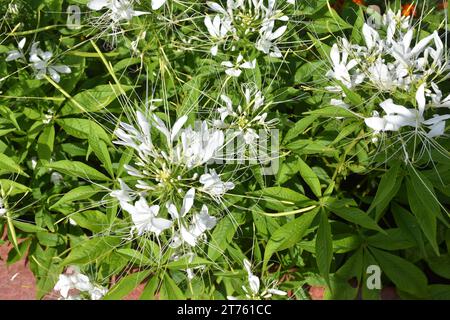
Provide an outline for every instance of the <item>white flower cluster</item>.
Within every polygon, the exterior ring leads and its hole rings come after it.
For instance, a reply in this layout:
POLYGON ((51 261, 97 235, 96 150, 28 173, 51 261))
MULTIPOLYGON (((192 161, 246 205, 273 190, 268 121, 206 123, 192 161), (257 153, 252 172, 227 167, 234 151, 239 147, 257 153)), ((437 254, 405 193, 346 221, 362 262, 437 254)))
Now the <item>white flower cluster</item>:
MULTIPOLYGON (((362 84, 369 84, 377 90, 383 92, 392 92, 398 89, 408 91, 416 88, 423 82, 431 83, 434 79, 449 70, 450 66, 444 54, 444 47, 437 31, 419 41, 413 41, 416 36, 415 29, 411 24, 410 17, 403 17, 399 11, 396 15, 391 9, 379 19, 369 19, 363 26, 362 31, 365 42, 363 46, 351 44, 344 38, 332 46, 330 56, 333 68, 328 72, 327 76, 339 81, 348 88, 352 89, 362 84)), ((340 86, 327 87, 331 91, 342 91, 340 86)))
POLYGON ((89 9, 96 11, 107 9, 105 16, 111 23, 115 25, 123 21, 130 21, 133 17, 142 15, 148 13, 141 11, 137 11, 133 9, 133 0, 90 0, 87 5, 89 9))
POLYGON ((108 289, 98 285, 92 283, 88 277, 80 272, 79 268, 75 266, 70 266, 67 270, 68 274, 60 274, 57 282, 54 287, 54 290, 60 292, 62 299, 67 300, 79 300, 83 299, 82 293, 87 293, 91 300, 98 300, 102 298, 108 291, 108 289), (69 294, 71 290, 75 290, 75 294, 69 294))
MULTIPOLYGON (((247 299, 255 300, 268 299, 272 297, 272 295, 286 296, 288 294, 284 291, 275 288, 274 284, 266 286, 261 292, 261 282, 259 277, 253 274, 251 268, 251 264, 246 258, 243 263, 248 275, 247 280, 248 278, 248 286, 243 285, 242 288, 244 292, 247 299)), ((233 296, 228 296, 227 299, 230 300, 237 300, 237 298, 233 296)))
POLYGON ((197 130, 191 127, 183 128, 187 120, 186 116, 180 117, 169 130, 166 124, 154 114, 151 122, 142 112, 136 111, 137 127, 122 122, 115 133, 119 139, 116 144, 130 147, 136 151, 137 159, 132 166, 127 164, 125 168, 130 176, 137 177, 136 190, 131 189, 125 182, 119 179, 121 188, 110 193, 119 200, 121 208, 130 214, 133 224, 131 232, 140 236, 147 232, 152 233, 157 237, 166 230, 171 229, 170 246, 177 249, 182 243, 192 247, 197 245, 199 239, 204 239, 206 231, 212 229, 216 223, 216 218, 209 215, 208 208, 204 203, 198 212, 193 209, 196 193, 200 194, 203 199, 219 202, 226 192, 234 188, 234 184, 230 182, 224 182, 214 169, 207 170, 207 164, 223 146, 224 136, 222 131, 208 128, 205 120, 197 130), (153 143, 151 133, 153 127, 163 139, 156 147, 153 143), (181 206, 177 208, 176 199, 182 200, 181 206), (164 217, 160 217, 160 211, 164 211, 164 217))
POLYGON ((229 47, 228 39, 233 39, 233 41, 237 41, 242 38, 251 39, 257 39, 254 44, 256 49, 272 57, 282 57, 281 52, 276 43, 286 31, 288 26, 284 25, 275 29, 275 22, 278 21, 286 22, 290 19, 280 11, 275 8, 276 0, 268 0, 266 5, 263 0, 228 0, 226 8, 215 2, 207 2, 208 7, 216 14, 213 19, 209 15, 205 16, 204 22, 212 39, 215 43, 211 50, 211 55, 216 55, 220 44, 229 47))
MULTIPOLYGON (((29 54, 29 62, 35 73, 36 79, 43 79, 48 73, 52 79, 56 82, 60 82, 60 74, 67 74, 71 73, 71 69, 65 65, 61 65, 53 64, 53 53, 50 51, 44 51, 39 48, 39 42, 34 42, 31 46, 29 54)), ((8 52, 6 59, 7 63, 9 61, 20 60, 26 62, 25 54, 24 49, 26 42, 26 38, 24 38, 19 41, 17 50, 13 50, 8 52)))
MULTIPOLYGON (((432 110, 437 105, 429 104, 427 109, 425 93, 425 84, 422 84, 417 91, 416 96, 417 108, 407 108, 404 106, 395 104, 391 98, 381 103, 380 106, 386 114, 381 117, 377 111, 374 112, 373 116, 365 119, 365 122, 367 126, 374 130, 375 134, 380 132, 391 131, 397 131, 404 127, 412 127, 416 130, 424 130, 424 135, 429 138, 439 137, 443 135, 445 130, 445 121, 450 118, 450 113, 442 114, 433 113, 432 117, 425 119, 424 116, 426 110, 428 109, 432 110)), ((436 94, 429 93, 430 97, 432 94, 436 99, 436 94)), ((450 100, 450 96, 445 99, 446 100, 450 100)), ((442 106, 441 101, 439 101, 440 105, 437 106, 442 106)))
MULTIPOLYGON (((381 132, 397 131, 405 127, 411 127, 414 132, 427 138, 433 138, 444 135, 445 129, 445 121, 450 118, 448 110, 450 106, 450 96, 443 98, 442 92, 437 83, 448 78, 450 67, 442 41, 436 31, 420 40, 414 42, 415 30, 409 17, 402 16, 401 12, 395 13, 391 9, 381 17, 373 16, 363 25, 362 32, 366 46, 350 44, 345 38, 333 45, 330 53, 332 67, 327 76, 336 80, 349 89, 356 90, 360 89, 364 86, 375 88, 376 92, 388 93, 391 97, 379 103, 383 113, 376 111, 369 117, 365 118, 365 124, 377 134, 381 132), (396 93, 401 92, 415 92, 415 101, 410 108, 394 102, 402 96, 396 93)), ((343 92, 342 87, 338 86, 326 87, 333 92, 343 92)), ((344 105, 342 101, 333 99, 332 104, 337 105, 344 105)))
POLYGON ((254 145, 259 136, 258 129, 264 130, 268 133, 277 123, 278 119, 267 120, 267 109, 269 105, 265 103, 265 98, 260 90, 256 89, 252 89, 247 86, 244 92, 244 101, 245 103, 234 108, 232 100, 226 95, 221 95, 221 99, 225 105, 217 109, 221 119, 214 121, 214 125, 217 127, 229 129, 235 129, 235 133, 234 137, 242 137, 247 145, 254 145))

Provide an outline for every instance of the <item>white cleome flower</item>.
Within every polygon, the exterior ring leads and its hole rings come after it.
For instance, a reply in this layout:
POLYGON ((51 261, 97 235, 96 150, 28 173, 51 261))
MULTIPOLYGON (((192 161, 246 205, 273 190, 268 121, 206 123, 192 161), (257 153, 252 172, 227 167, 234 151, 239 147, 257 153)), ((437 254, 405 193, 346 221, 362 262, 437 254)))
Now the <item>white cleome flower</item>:
POLYGON ((255 69, 256 65, 256 59, 255 59, 251 61, 245 61, 244 62, 243 57, 240 53, 237 58, 235 64, 230 61, 225 61, 221 63, 221 65, 228 68, 225 71, 226 74, 233 77, 238 77, 241 75, 242 71, 241 69, 255 69))
POLYGON ((149 13, 148 12, 138 11, 133 10, 133 1, 127 0, 92 0, 87 3, 88 8, 92 10, 97 11, 105 9, 109 9, 107 15, 112 20, 112 22, 117 23, 121 21, 129 21, 134 17, 149 13))
MULTIPOLYGON (((251 264, 246 258, 243 263, 248 275, 247 277, 248 287, 243 284, 242 288, 245 293, 245 296, 249 299, 267 299, 272 297, 272 295, 276 295, 283 296, 287 295, 287 293, 281 290, 275 288, 275 283, 270 284, 265 286, 261 292, 261 282, 259 277, 253 274, 251 268, 251 264)), ((231 296, 226 299, 233 300, 237 298, 231 296)))
POLYGON ((162 218, 157 217, 160 207, 157 205, 149 206, 145 198, 141 197, 134 205, 132 205, 126 202, 119 202, 122 209, 128 212, 131 216, 134 226, 131 231, 137 230, 138 237, 146 232, 153 232, 157 237, 165 230, 171 227, 173 223, 169 220, 162 218))
POLYGON ((182 131, 180 137, 180 142, 177 146, 177 153, 178 155, 176 161, 183 163, 189 168, 190 168, 202 165, 215 158, 216 154, 222 147, 224 143, 224 135, 221 130, 209 129, 206 121, 203 121, 199 130, 194 130, 190 127, 182 131))
POLYGON ((201 175, 199 181, 204 186, 200 190, 211 195, 213 197, 220 197, 230 190, 234 189, 235 185, 231 182, 223 182, 218 175, 214 169, 210 169, 210 172, 205 174, 201 175))
POLYGON ((23 49, 25 45, 26 41, 26 38, 24 38, 20 40, 18 44, 18 50, 15 50, 9 51, 5 61, 12 61, 20 59, 25 59, 24 52, 23 54, 23 49))
POLYGON ((69 291, 74 289, 80 292, 87 292, 92 300, 97 300, 102 298, 108 291, 108 289, 100 286, 92 284, 89 278, 85 275, 81 273, 78 267, 74 266, 71 266, 66 270, 70 273, 60 275, 57 282, 54 287, 54 291, 59 291, 62 297, 67 300, 78 300, 82 298, 78 295, 69 295, 69 291))
POLYGON ((204 23, 212 39, 216 43, 210 50, 211 54, 216 57, 218 50, 218 46, 217 42, 222 41, 232 29, 230 20, 225 18, 222 19, 219 15, 216 15, 212 21, 210 16, 205 16, 204 23))
POLYGON ((32 46, 30 52, 30 57, 29 59, 32 64, 33 69, 35 70, 37 79, 43 79, 46 74, 49 74, 52 79, 56 82, 60 82, 60 73, 67 74, 71 73, 71 69, 65 65, 54 65, 50 62, 53 56, 52 52, 48 51, 44 51, 38 48, 39 42, 32 43, 32 46))

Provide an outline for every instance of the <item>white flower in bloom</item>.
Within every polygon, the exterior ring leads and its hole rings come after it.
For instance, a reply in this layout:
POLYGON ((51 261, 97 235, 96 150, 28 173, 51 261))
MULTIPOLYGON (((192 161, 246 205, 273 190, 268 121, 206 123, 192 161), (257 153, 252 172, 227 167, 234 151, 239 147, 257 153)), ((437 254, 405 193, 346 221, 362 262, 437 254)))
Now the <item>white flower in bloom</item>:
POLYGON ((443 135, 445 130, 445 121, 450 118, 450 114, 444 115, 440 115, 434 114, 432 118, 425 120, 424 116, 426 104, 425 89, 426 84, 424 83, 419 88, 416 93, 417 109, 409 109, 403 106, 399 105, 393 103, 392 99, 389 99, 381 103, 380 106, 386 114, 381 118, 376 111, 373 117, 365 118, 365 122, 367 126, 374 130, 375 134, 380 132, 391 131, 397 131, 406 126, 413 127, 418 130, 424 124, 430 131, 426 135, 427 137, 432 138, 443 135))
POLYGON ((217 151, 224 145, 224 133, 220 130, 208 129, 206 121, 202 122, 200 130, 194 130, 190 127, 182 131, 181 136, 180 134, 181 143, 177 145, 177 154, 179 154, 177 161, 185 164, 189 168, 195 167, 206 163, 216 155, 217 151))
POLYGON ((85 275, 80 272, 79 268, 75 266, 68 267, 69 274, 61 274, 59 277, 57 282, 54 287, 54 291, 59 291, 61 295, 64 299, 71 300, 77 300, 81 298, 78 296, 69 295, 69 291, 73 289, 77 290, 81 292, 87 292, 92 300, 96 300, 100 299, 107 293, 107 289, 97 285, 92 284, 89 278, 85 275))
POLYGON ((172 225, 172 221, 162 218, 157 217, 160 207, 157 205, 149 206, 145 198, 141 197, 133 206, 127 202, 122 201, 120 204, 121 208, 126 211, 130 214, 134 225, 133 229, 130 231, 136 230, 139 236, 146 232, 152 232, 159 236, 161 232, 171 227, 172 225))
MULTIPOLYGON (((230 20, 225 18, 221 19, 220 15, 216 15, 212 21, 210 16, 205 16, 204 23, 209 33, 214 41, 218 42, 224 39, 231 30, 232 29, 230 20)), ((218 46, 216 43, 210 50, 211 54, 216 57, 218 50, 218 46)))
POLYGON ((231 190, 235 187, 234 183, 230 182, 223 182, 218 175, 214 169, 210 169, 209 173, 204 174, 200 176, 199 182, 203 184, 202 191, 207 193, 214 197, 220 197, 224 195, 227 191, 231 190))
POLYGON ((184 217, 191 209, 194 203, 195 195, 195 190, 196 189, 192 188, 188 190, 183 199, 183 203, 180 212, 173 203, 168 203, 167 206, 168 211, 172 218, 173 219, 178 219, 184 217))
POLYGON ((121 202, 132 202, 135 197, 133 190, 121 179, 119 178, 118 180, 120 185, 120 189, 118 190, 113 190, 110 194, 111 196, 116 198, 121 202))
POLYGON ((225 95, 221 95, 221 100, 226 104, 216 110, 220 116, 220 120, 213 121, 215 126, 225 128, 237 129, 234 133, 234 137, 242 137, 247 145, 252 145, 259 139, 258 130, 264 130, 267 134, 279 120, 277 119, 266 120, 268 115, 265 111, 267 105, 265 105, 265 99, 261 92, 255 88, 250 88, 247 86, 244 92, 245 104, 233 108, 233 104, 230 98, 225 95))
POLYGON ((251 61, 243 61, 243 57, 240 53, 237 58, 235 64, 230 61, 225 61, 220 64, 225 67, 229 68, 225 70, 225 73, 230 76, 234 77, 238 77, 241 75, 242 71, 241 69, 254 69, 256 66, 256 59, 255 59, 251 61))
POLYGON ((272 57, 280 58, 282 55, 280 50, 277 46, 275 42, 280 37, 286 32, 287 26, 282 26, 277 29, 273 31, 275 21, 271 20, 267 25, 260 30, 260 37, 256 44, 256 48, 266 54, 268 54, 272 57))
POLYGON ((36 71, 36 79, 43 79, 46 74, 48 73, 52 79, 56 82, 60 82, 60 73, 68 74, 71 73, 71 69, 65 65, 54 65, 51 63, 51 59, 53 56, 52 52, 48 51, 44 51, 38 48, 39 42, 32 43, 32 46, 30 52, 30 59, 29 59, 32 64, 33 69, 36 71))
POLYGON ((377 113, 372 117, 365 119, 365 124, 376 132, 391 131, 396 131, 405 126, 419 127, 424 120, 423 116, 426 102, 425 103, 424 89, 425 85, 423 85, 417 90, 416 98, 418 105, 418 109, 409 109, 403 106, 395 104, 391 98, 381 103, 380 106, 386 114, 381 118, 377 113))
MULTIPOLYGON (((347 88, 352 88, 364 82, 372 85, 377 89, 384 92, 392 92, 399 88, 406 91, 417 86, 428 79, 449 70, 449 65, 446 60, 443 43, 437 31, 416 42, 416 32, 409 19, 405 19, 399 11, 396 15, 390 9, 383 17, 382 21, 373 21, 369 19, 363 24, 362 31, 366 46, 352 45, 344 38, 332 46, 330 54, 333 69, 328 72, 328 76, 342 82, 347 88)), ((327 90, 341 92, 339 87, 328 87, 327 90)))
MULTIPOLYGON (((327 77, 331 77, 342 82, 343 85, 350 89, 363 82, 364 78, 364 75, 357 71, 352 75, 352 71, 358 64, 357 60, 353 59, 349 59, 349 53, 344 49, 341 53, 338 45, 334 44, 331 49, 330 54, 333 70, 331 70, 327 73, 327 77)), ((341 91, 340 87, 334 87, 336 91, 341 91)))
MULTIPOLYGON (((251 264, 246 258, 243 263, 248 275, 247 277, 248 287, 243 284, 242 288, 245 293, 245 296, 249 299, 253 299, 258 300, 262 298, 264 299, 268 299, 272 297, 272 295, 286 296, 287 294, 286 292, 275 288, 275 283, 272 283, 272 285, 268 285, 261 291, 261 282, 258 276, 254 275, 251 269, 251 264)), ((237 300, 237 298, 232 296, 228 296, 227 299, 230 300, 237 300)))
POLYGON ((434 92, 435 93, 430 93, 429 95, 432 99, 432 105, 435 107, 445 107, 450 108, 450 95, 449 95, 445 98, 443 98, 443 96, 442 92, 439 88, 435 83, 431 83, 431 86, 434 92))
POLYGON ((117 23, 124 20, 128 21, 132 19, 133 17, 142 15, 148 13, 146 12, 138 11, 134 11, 132 1, 128 0, 91 0, 87 5, 90 10, 98 11, 104 9, 108 9, 108 17, 115 23, 117 23))
POLYGON ((26 41, 26 38, 24 38, 20 40, 18 44, 18 50, 13 50, 8 52, 8 55, 5 60, 8 62, 8 61, 12 61, 20 59, 25 59, 24 52, 23 54, 23 49, 25 45, 26 41))
MULTIPOLYGON (((230 32, 234 35, 230 39, 238 41, 243 38, 249 39, 256 38, 255 48, 260 51, 273 57, 281 57, 282 55, 276 43, 284 33, 286 29, 285 25, 281 26, 274 31, 274 25, 275 21, 281 21, 286 22, 290 19, 280 11, 275 9, 276 1, 269 0, 266 7, 264 0, 228 0, 226 8, 219 4, 214 2, 207 2, 208 7, 219 15, 222 20, 215 20, 215 25, 209 21, 207 27, 210 34, 214 37, 218 37, 219 21, 227 27, 220 33, 230 32)), ((215 45, 212 50, 216 52, 217 48, 215 45)))

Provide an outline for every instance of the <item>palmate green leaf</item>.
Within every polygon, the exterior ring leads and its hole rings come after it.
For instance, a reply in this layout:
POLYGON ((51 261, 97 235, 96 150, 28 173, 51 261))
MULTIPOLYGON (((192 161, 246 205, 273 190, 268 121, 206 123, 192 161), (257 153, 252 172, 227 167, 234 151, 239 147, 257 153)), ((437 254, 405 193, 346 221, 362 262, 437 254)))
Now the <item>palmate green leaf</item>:
POLYGON ((130 274, 120 279, 108 292, 103 298, 103 300, 119 300, 123 298, 130 293, 143 281, 150 275, 151 271, 149 270, 142 271, 130 274))
POLYGON ((408 201, 410 205, 412 213, 415 215, 423 232, 437 254, 439 254, 439 251, 436 237, 437 233, 437 216, 440 212, 440 206, 434 195, 432 184, 425 183, 424 176, 421 181, 413 172, 407 180, 407 185, 408 201))
POLYGON ((430 293, 432 301, 433 300, 450 300, 450 285, 439 284, 429 285, 428 289, 430 293))
POLYGON ((370 207, 367 212, 370 213, 374 209, 376 209, 376 216, 375 220, 378 221, 382 216, 383 211, 385 210, 391 201, 396 195, 401 185, 403 176, 401 174, 401 167, 399 163, 397 163, 390 168, 383 176, 378 186, 377 192, 372 202, 370 207))
POLYGON ((438 257, 434 256, 435 257, 428 257, 427 262, 432 271, 436 274, 447 279, 450 279, 450 254, 446 254, 438 257))
POLYGON ((96 185, 87 185, 83 186, 80 186, 73 189, 67 192, 64 196, 51 206, 50 205, 50 209, 52 209, 67 203, 73 202, 73 201, 89 199, 91 197, 104 189, 96 185))
POLYGON ((53 152, 55 136, 55 129, 53 125, 49 126, 46 126, 43 131, 40 135, 38 139, 38 146, 37 150, 39 158, 42 159, 46 160, 50 160, 51 157, 53 152))
POLYGON ((26 177, 29 177, 15 161, 9 157, 2 153, 0 153, 0 175, 6 173, 16 173, 22 175, 26 177))
POLYGON ((79 161, 62 160, 57 162, 47 163, 45 166, 50 169, 53 169, 62 173, 75 177, 88 180, 99 180, 106 181, 111 180, 107 176, 93 168, 79 161))
POLYGON ((216 261, 220 257, 231 242, 236 231, 239 225, 240 224, 235 222, 243 220, 237 217, 232 213, 231 215, 228 215, 222 219, 221 219, 212 232, 211 236, 210 243, 208 250, 208 258, 212 261, 216 261))
POLYGON ((107 216, 102 212, 98 210, 86 210, 88 211, 77 212, 68 216, 77 223, 77 225, 81 227, 89 230, 95 233, 99 233, 107 229, 110 225, 107 216))
POLYGON ((316 34, 331 33, 338 32, 347 29, 351 29, 353 25, 351 25, 345 21, 337 14, 335 10, 330 8, 330 10, 324 15, 319 16, 318 18, 314 19, 312 23, 307 26, 308 30, 316 34))
POLYGON ((386 229, 385 234, 381 233, 371 236, 367 238, 367 243, 372 246, 378 248, 391 251, 396 250, 400 250, 415 247, 416 243, 410 239, 410 237, 406 234, 405 234, 403 230, 399 228, 394 228, 390 229, 386 229))
POLYGON ((6 179, 0 179, 0 190, 3 190, 7 195, 12 196, 19 194, 25 193, 30 191, 32 190, 28 187, 24 185, 14 181, 6 179))
POLYGON ((140 300, 154 300, 155 298, 156 292, 160 283, 160 279, 156 276, 152 276, 146 285, 139 299, 140 300))
POLYGON ((13 220, 13 224, 16 228, 28 233, 41 232, 46 232, 47 230, 38 226, 33 224, 20 221, 16 220, 13 220))
MULTIPOLYGON (((368 280, 369 276, 373 275, 373 273, 367 272, 369 266, 379 266, 381 270, 380 270, 383 275, 384 271, 380 264, 374 257, 368 249, 369 248, 364 248, 363 251, 362 279, 361 286, 362 299, 367 300, 381 300, 381 289, 373 288, 369 288, 368 284, 368 280)), ((383 288, 383 283, 382 286, 383 288)))
POLYGON ((376 224, 377 223, 367 214, 361 210, 355 207, 342 206, 334 203, 330 203, 326 205, 328 206, 329 210, 344 220, 349 221, 356 224, 368 229, 378 231, 384 233, 386 232, 376 224))
POLYGON ((301 176, 303 179, 311 189, 316 197, 320 198, 322 194, 320 182, 317 176, 314 172, 302 159, 298 158, 298 166, 299 172, 301 176))
POLYGON ((160 291, 160 299, 163 300, 184 300, 186 299, 182 291, 171 277, 166 273, 163 280, 160 291))
POLYGON ((265 197, 276 199, 287 204, 291 204, 307 202, 312 202, 309 198, 302 194, 288 188, 282 187, 271 187, 260 190, 250 193, 253 195, 262 197, 262 201, 265 197))
POLYGON ((106 143, 102 140, 94 133, 91 133, 88 138, 89 146, 91 147, 95 154, 102 163, 105 169, 107 170, 111 177, 114 177, 114 173, 110 155, 107 147, 106 143))
POLYGON ((294 78, 296 83, 303 83, 311 79, 316 73, 320 73, 323 74, 324 70, 325 70, 329 67, 325 61, 311 61, 303 64, 298 68, 295 74, 295 78, 294 78))
POLYGON ((326 211, 322 209, 319 215, 319 227, 317 233, 315 248, 316 254, 316 259, 318 267, 320 273, 324 278, 329 287, 330 285, 330 277, 329 273, 332 260, 333 256, 333 246, 332 239, 331 228, 330 224, 328 220, 328 216, 326 211))
POLYGON ((263 270, 266 270, 269 260, 275 252, 283 250, 289 248, 293 246, 301 240, 306 233, 312 222, 315 217, 319 211, 319 208, 316 208, 311 211, 303 214, 299 217, 285 224, 275 231, 269 240, 266 246, 264 254, 263 270))
MULTIPOLYGON (((62 116, 87 112, 96 112, 102 110, 115 100, 120 92, 118 85, 107 84, 109 85, 99 85, 94 88, 86 90, 81 92, 76 95, 64 105, 60 112, 62 116), (82 110, 78 105, 82 106, 84 108, 82 110)), ((125 91, 129 91, 133 89, 133 86, 127 86, 121 85, 122 89, 125 91)))
POLYGON ((63 119, 59 119, 55 121, 70 135, 77 138, 82 139, 88 139, 89 135, 94 134, 100 139, 104 141, 109 144, 111 144, 111 140, 110 137, 101 126, 92 120, 75 118, 65 118, 63 119))
MULTIPOLYGON (((343 265, 339 268, 331 279, 331 286, 330 290, 326 290, 324 297, 325 299, 346 300, 352 300, 356 299, 359 290, 358 286, 354 287, 349 283, 349 280, 354 278, 360 283, 362 275, 363 263, 363 249, 359 249, 351 256, 347 259, 343 265)), ((365 286, 364 282, 361 286, 365 286)))
POLYGON ((349 110, 338 106, 326 106, 315 110, 306 112, 305 114, 314 115, 327 118, 334 117, 355 118, 358 116, 349 110))
POLYGON ((121 255, 122 255, 127 258, 130 262, 138 266, 151 266, 155 264, 155 262, 151 260, 143 254, 143 253, 133 249, 129 248, 124 248, 122 249, 118 249, 116 252, 121 255))
POLYGON ((407 235, 410 240, 413 241, 420 250, 423 255, 425 255, 425 245, 421 228, 417 220, 410 212, 394 202, 391 204, 391 208, 395 221, 398 226, 402 231, 404 235, 407 235))
POLYGON ((205 265, 209 265, 213 263, 209 260, 199 257, 194 257, 192 260, 192 257, 184 257, 176 261, 172 261, 168 263, 167 264, 167 268, 177 270, 184 270, 188 268, 205 265))
POLYGON ((427 279, 423 272, 416 266, 410 262, 398 256, 371 247, 370 250, 380 266, 382 270, 396 286, 400 290, 407 292, 419 297, 427 297, 427 279))
POLYGON ((56 248, 47 248, 45 251, 38 245, 35 251, 30 256, 30 266, 33 272, 37 279, 36 284, 37 288, 36 295, 37 299, 41 299, 48 293, 53 289, 58 279, 59 274, 61 274, 63 270, 63 266, 56 262, 56 258, 58 253, 56 248))
POLYGON ((293 127, 289 129, 289 130, 286 134, 283 140, 283 144, 285 144, 289 142, 304 132, 318 117, 317 115, 312 115, 305 117, 295 123, 293 127))
POLYGON ((76 264, 86 264, 96 260, 100 259, 115 249, 119 245, 122 240, 119 236, 115 237, 111 236, 104 236, 100 237, 96 237, 91 239, 85 240, 73 247, 69 254, 62 263, 63 265, 76 264))

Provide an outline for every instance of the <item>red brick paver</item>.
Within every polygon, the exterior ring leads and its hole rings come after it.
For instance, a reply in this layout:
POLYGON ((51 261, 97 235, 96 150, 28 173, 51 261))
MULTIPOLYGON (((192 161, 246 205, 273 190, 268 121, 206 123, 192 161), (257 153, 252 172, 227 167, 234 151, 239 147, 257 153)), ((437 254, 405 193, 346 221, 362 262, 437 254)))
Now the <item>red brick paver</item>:
POLYGON ((35 279, 28 267, 25 258, 7 267, 6 261, 8 253, 11 247, 7 245, 2 245, 0 248, 0 300, 35 300, 35 279))

